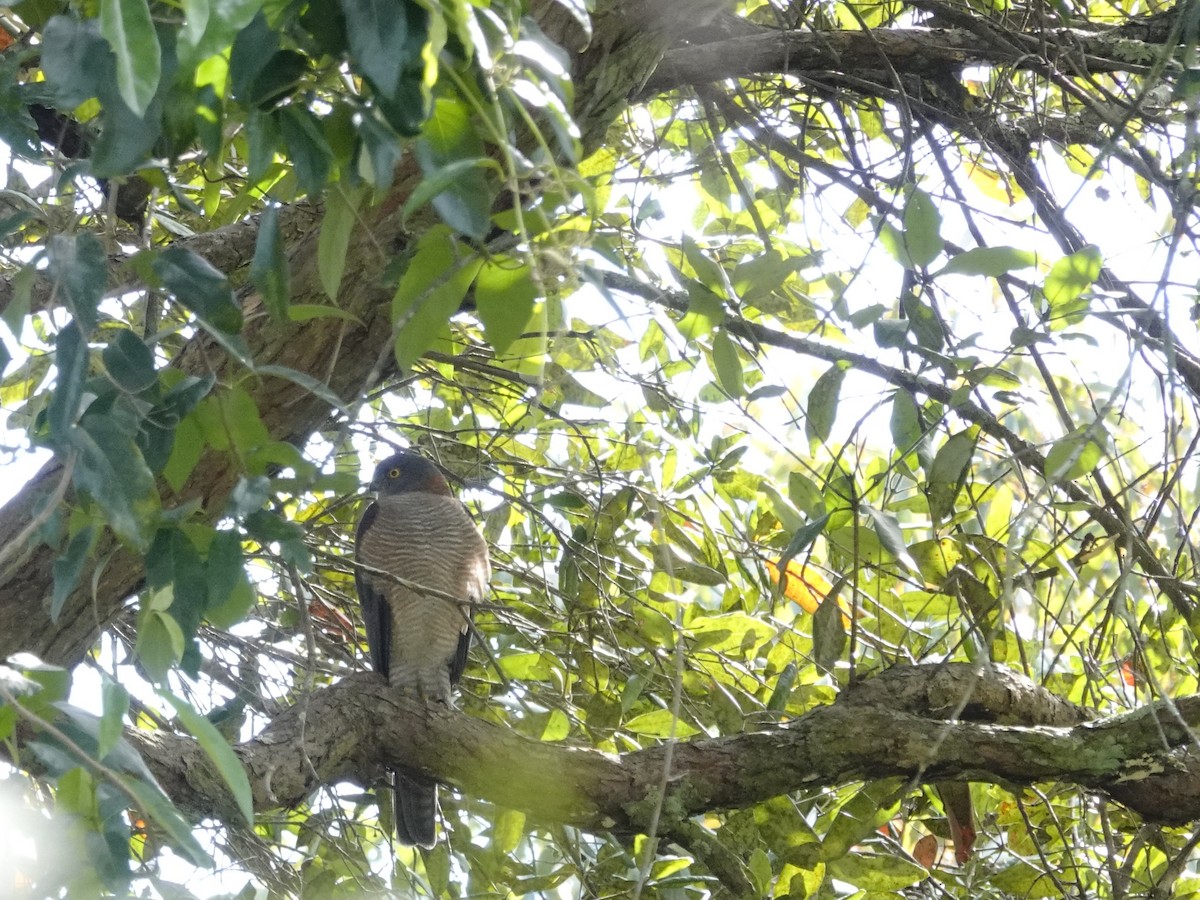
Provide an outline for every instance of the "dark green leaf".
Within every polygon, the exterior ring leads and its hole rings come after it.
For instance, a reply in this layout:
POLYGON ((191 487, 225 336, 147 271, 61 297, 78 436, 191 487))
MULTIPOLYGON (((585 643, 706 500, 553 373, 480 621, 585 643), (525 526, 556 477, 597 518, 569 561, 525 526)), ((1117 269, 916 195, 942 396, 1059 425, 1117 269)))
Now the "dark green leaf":
POLYGON ((228 279, 201 256, 182 247, 175 246, 162 251, 153 263, 154 271, 173 295, 207 325, 227 334, 234 334, 240 331, 243 323, 242 312, 235 299, 228 279))
POLYGON ((122 685, 105 677, 102 686, 102 706, 103 712, 99 723, 97 757, 102 760, 116 748, 123 734, 125 716, 129 708, 129 693, 122 685))
POLYGON ((390 124, 405 136, 416 135, 427 109, 423 53, 429 31, 429 14, 422 6, 409 0, 339 0, 345 21, 351 61, 373 87, 379 108, 390 124))
POLYGON ((391 185, 396 167, 403 155, 403 145, 396 132, 369 113, 364 113, 360 126, 360 134, 363 144, 363 157, 360 164, 364 170, 363 177, 373 185, 377 191, 384 192, 391 185))
POLYGON ((794 686, 798 672, 798 668, 795 662, 788 662, 778 677, 766 706, 767 709, 776 712, 782 712, 786 707, 794 686))
POLYGON ((87 525, 76 533, 71 539, 63 555, 56 559, 52 566, 54 584, 50 612, 51 621, 56 622, 67 599, 77 584, 85 562, 91 549, 95 532, 93 526, 87 525))
POLYGON ((386 97, 395 96, 405 69, 415 61, 409 39, 409 11, 412 5, 404 0, 339 0, 345 22, 351 58, 357 69, 371 84, 375 91, 386 97))
POLYGON ((260 376, 270 376, 284 378, 304 388, 336 410, 347 411, 348 407, 325 383, 308 374, 285 366, 273 365, 258 365, 255 370, 260 376))
POLYGON ((213 861, 200 845, 192 833, 191 827, 177 812, 171 802, 156 785, 131 778, 127 783, 128 788, 137 798, 143 810, 162 827, 174 847, 182 852, 182 856, 193 865, 207 869, 213 867, 213 861))
POLYGON ((278 224, 278 207, 271 205, 262 213, 250 275, 251 279, 262 295, 266 307, 271 316, 278 321, 287 320, 290 300, 289 270, 278 224))
POLYGON ((248 107, 257 107, 254 85, 260 74, 268 65, 279 48, 279 33, 270 27, 265 15, 258 10, 239 31, 232 45, 229 66, 229 82, 233 97, 248 107))
POLYGON ((196 712, 188 703, 161 688, 159 694, 171 704, 184 728, 193 735, 212 762, 231 792, 240 812, 247 823, 253 823, 253 800, 251 787, 244 768, 228 743, 209 720, 196 712))
POLYGON ((58 371, 54 392, 47 410, 47 420, 51 435, 58 443, 65 443, 79 413, 88 367, 89 351, 79 325, 72 321, 60 331, 56 340, 55 364, 58 371))
POLYGON ((912 453, 925 439, 920 410, 912 394, 906 389, 900 388, 893 394, 893 406, 890 421, 890 428, 894 446, 898 453, 905 455, 912 453))
POLYGON ((867 504, 863 504, 863 508, 872 522, 875 531, 885 549, 902 564, 911 571, 916 572, 919 568, 910 554, 898 521, 892 516, 878 510, 867 504))
MULTIPOLYGON (((492 192, 484 172, 487 167, 495 164, 485 158, 455 160, 437 169, 422 163, 427 174, 417 186, 403 208, 402 214, 406 218, 431 200, 443 221, 464 235, 480 240, 485 237, 490 227, 491 200, 492 192)), ((422 143, 418 141, 416 150, 418 161, 423 158, 422 143)))
POLYGON ((208 395, 215 383, 215 376, 210 374, 201 377, 193 376, 188 376, 182 379, 167 391, 163 397, 162 403, 163 407, 170 410, 173 415, 180 419, 188 415, 203 398, 208 395))
POLYGON ((122 328, 118 330, 102 352, 103 361, 110 377, 117 386, 126 392, 134 394, 142 392, 158 382, 153 352, 142 340, 130 330, 122 328))
POLYGON ((105 513, 108 523, 121 539, 144 551, 149 544, 149 540, 159 508, 159 499, 152 475, 131 435, 122 429, 118 421, 105 416, 89 416, 81 426, 69 430, 69 443, 77 453, 73 476, 75 487, 92 497, 105 513))
POLYGON ((199 62, 229 47, 231 42, 249 25, 262 6, 262 0, 182 0, 185 14, 184 25, 179 34, 179 52, 181 64, 185 69, 189 69, 199 62))
POLYGON ((90 335, 97 322, 97 308, 103 296, 107 279, 106 260, 102 247, 96 237, 87 231, 76 235, 52 235, 47 244, 48 267, 47 272, 54 283, 56 295, 66 302, 85 336, 90 335))
POLYGON ((144 115, 157 89, 161 72, 162 53, 146 0, 100 0, 100 31, 116 56, 116 84, 121 97, 129 108, 139 117, 144 115))
POLYGON ((79 20, 65 16, 54 16, 47 24, 43 32, 41 46, 43 71, 58 103, 66 109, 71 109, 94 97, 103 83, 114 80, 113 63, 107 46, 100 34, 98 20, 79 20))
MULTIPOLYGON (((484 166, 488 165, 482 140, 473 122, 470 110, 464 101, 441 96, 435 103, 432 114, 414 145, 414 152, 425 177, 417 189, 421 197, 432 197, 434 207, 445 222, 460 233, 481 241, 490 227, 490 216, 494 192, 487 178, 484 166)), ((415 196, 405 208, 406 215, 426 201, 415 196)))
POLYGON ((313 114, 306 109, 288 105, 276 112, 280 133, 294 165, 297 180, 304 193, 317 194, 323 189, 328 178, 332 152, 313 114))
POLYGON ((240 536, 236 530, 219 530, 215 534, 208 550, 206 580, 208 594, 206 608, 216 607, 228 600, 240 582, 245 579, 244 558, 240 536))

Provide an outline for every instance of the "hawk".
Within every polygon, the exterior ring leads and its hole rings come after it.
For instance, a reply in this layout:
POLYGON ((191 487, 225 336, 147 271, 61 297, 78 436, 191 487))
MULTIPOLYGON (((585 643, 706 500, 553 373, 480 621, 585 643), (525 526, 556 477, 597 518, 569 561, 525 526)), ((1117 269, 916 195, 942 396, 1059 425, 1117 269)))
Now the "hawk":
MULTIPOLYGON (((399 452, 378 464, 369 488, 378 496, 365 510, 355 532, 355 580, 365 622, 369 653, 373 668, 384 675, 392 685, 426 700, 452 705, 452 689, 464 670, 470 641, 473 604, 485 599, 490 573, 487 544, 464 505, 454 497, 444 476, 432 462, 412 452, 399 452)), ((434 845, 437 808, 437 782, 415 772, 399 769, 394 772, 396 835, 402 843, 428 848, 434 845)))

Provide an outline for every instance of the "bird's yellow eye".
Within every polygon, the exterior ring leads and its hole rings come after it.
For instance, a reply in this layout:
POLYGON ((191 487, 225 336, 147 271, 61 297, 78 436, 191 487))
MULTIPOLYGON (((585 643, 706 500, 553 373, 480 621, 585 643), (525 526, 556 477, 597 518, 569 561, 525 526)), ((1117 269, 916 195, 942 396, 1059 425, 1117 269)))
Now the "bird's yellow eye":
POLYGON ((400 468, 396 467, 390 469, 388 473, 389 478, 394 479, 399 478, 401 473, 400 468))

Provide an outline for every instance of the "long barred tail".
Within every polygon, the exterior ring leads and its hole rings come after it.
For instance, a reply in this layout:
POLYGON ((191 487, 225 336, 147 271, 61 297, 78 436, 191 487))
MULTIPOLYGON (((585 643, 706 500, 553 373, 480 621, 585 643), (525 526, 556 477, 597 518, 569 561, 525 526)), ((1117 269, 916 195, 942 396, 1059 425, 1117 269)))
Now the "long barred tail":
POLYGON ((406 770, 396 770, 394 774, 395 818, 397 837, 400 842, 407 845, 416 845, 427 849, 434 847, 436 836, 437 799, 437 782, 406 770))

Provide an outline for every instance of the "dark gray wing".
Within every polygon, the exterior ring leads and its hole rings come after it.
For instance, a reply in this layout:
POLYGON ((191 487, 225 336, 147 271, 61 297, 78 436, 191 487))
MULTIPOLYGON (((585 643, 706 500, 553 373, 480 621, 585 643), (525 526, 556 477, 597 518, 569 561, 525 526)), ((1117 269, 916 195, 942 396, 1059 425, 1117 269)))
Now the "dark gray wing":
MULTIPOLYGON (((375 589, 371 575, 356 564, 355 571, 355 582, 365 624, 369 652, 373 668, 388 678, 390 665, 391 619, 389 606, 384 595, 375 589)), ((364 535, 376 519, 379 511, 378 503, 372 502, 363 513, 356 530, 355 545, 355 557, 358 561, 364 535)))

